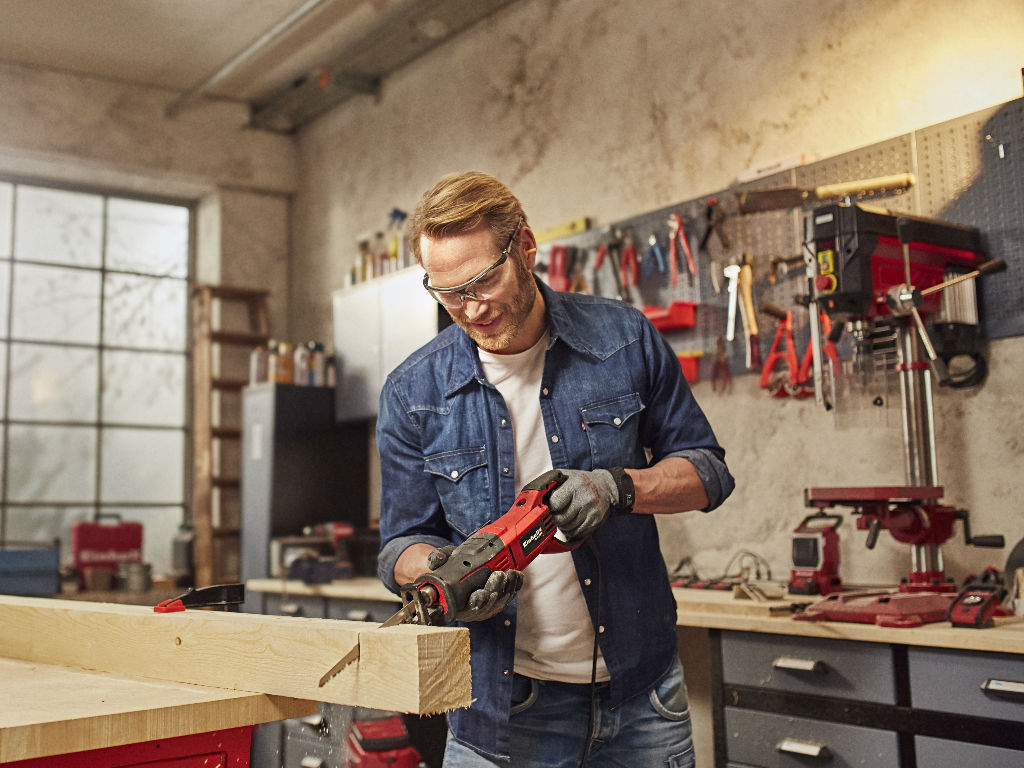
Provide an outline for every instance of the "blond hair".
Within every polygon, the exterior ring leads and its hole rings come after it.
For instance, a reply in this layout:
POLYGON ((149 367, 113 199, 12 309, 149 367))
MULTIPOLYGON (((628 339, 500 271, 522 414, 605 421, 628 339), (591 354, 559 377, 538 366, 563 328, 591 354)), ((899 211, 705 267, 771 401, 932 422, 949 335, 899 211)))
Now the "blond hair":
POLYGON ((425 236, 432 239, 460 233, 473 229, 485 220, 496 244, 502 244, 511 237, 520 219, 526 226, 526 216, 519 201, 507 186, 492 176, 475 171, 446 174, 422 196, 411 218, 409 238, 410 244, 417 261, 421 261, 420 237, 425 236))

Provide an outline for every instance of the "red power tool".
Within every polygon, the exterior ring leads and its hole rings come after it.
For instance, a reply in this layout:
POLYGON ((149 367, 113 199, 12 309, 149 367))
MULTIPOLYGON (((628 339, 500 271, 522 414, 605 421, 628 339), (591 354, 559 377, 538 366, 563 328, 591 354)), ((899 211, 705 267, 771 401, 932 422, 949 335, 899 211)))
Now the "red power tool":
MULTIPOLYGON (((564 480, 565 476, 557 470, 550 470, 524 486, 509 510, 497 520, 479 529, 452 551, 445 563, 435 570, 421 574, 416 580, 401 587, 404 607, 383 623, 379 629, 405 623, 432 625, 449 625, 455 622, 456 613, 465 606, 472 592, 482 587, 494 571, 522 570, 540 554, 572 551, 578 544, 570 545, 555 536, 557 530, 546 502, 548 494, 564 480)), ((320 679, 321 687, 360 655, 357 645, 320 679)))
POLYGON ((837 530, 843 519, 839 514, 831 515, 820 511, 805 517, 793 532, 792 551, 792 568, 788 589, 791 594, 811 595, 816 594, 825 595, 842 590, 842 586, 838 571, 840 563, 839 540, 837 530))

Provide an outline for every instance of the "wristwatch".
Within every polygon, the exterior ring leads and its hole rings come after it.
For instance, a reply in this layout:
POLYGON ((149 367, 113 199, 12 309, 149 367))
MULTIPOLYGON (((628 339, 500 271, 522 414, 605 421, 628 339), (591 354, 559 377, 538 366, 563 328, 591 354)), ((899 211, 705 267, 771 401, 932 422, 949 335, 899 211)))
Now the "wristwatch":
POLYGON ((633 480, 623 467, 613 467, 608 470, 615 482, 618 493, 618 502, 614 508, 614 511, 620 513, 631 513, 635 502, 635 489, 633 480))

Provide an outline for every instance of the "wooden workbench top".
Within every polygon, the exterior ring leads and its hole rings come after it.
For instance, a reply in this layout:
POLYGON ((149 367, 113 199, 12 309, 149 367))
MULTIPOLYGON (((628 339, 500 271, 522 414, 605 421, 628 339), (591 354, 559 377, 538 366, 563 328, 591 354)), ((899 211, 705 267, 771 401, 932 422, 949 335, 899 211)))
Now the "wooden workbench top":
POLYGON ((0 763, 207 732, 315 714, 317 702, 279 696, 153 680, 145 680, 70 668, 62 666, 0 658, 0 677, 3 694, 0 698, 0 763))
MULTIPOLYGON (((685 627, 697 627, 828 638, 1024 654, 1024 619, 1010 617, 996 620, 996 626, 988 629, 953 628, 948 622, 931 623, 918 628, 889 628, 857 623, 796 621, 786 609, 795 602, 812 603, 816 598, 791 596, 784 599, 761 602, 735 598, 730 591, 673 588, 677 606, 677 625, 685 627)), ((365 577, 317 585, 305 585, 301 581, 274 579, 254 579, 245 583, 248 590, 275 594, 308 595, 339 599, 399 601, 378 579, 365 577)))
POLYGON ((284 595, 305 596, 318 596, 328 598, 360 600, 385 601, 400 603, 401 599, 389 591, 379 579, 371 577, 359 577, 345 580, 337 580, 327 584, 308 585, 298 580, 276 579, 251 579, 246 582, 246 591, 284 595))
MULTIPOLYGON (((771 600, 764 602, 736 598, 729 592, 675 588, 673 592, 677 602, 677 622, 678 626, 736 630, 765 633, 957 649, 1024 654, 1024 620, 1019 617, 997 618, 994 627, 983 629, 955 628, 948 622, 931 623, 915 628, 891 628, 859 623, 830 621, 818 622, 794 620, 792 612, 781 610, 773 613, 772 608, 785 609, 793 603, 794 599, 771 600)), ((813 602, 807 598, 800 597, 799 602, 813 602)))

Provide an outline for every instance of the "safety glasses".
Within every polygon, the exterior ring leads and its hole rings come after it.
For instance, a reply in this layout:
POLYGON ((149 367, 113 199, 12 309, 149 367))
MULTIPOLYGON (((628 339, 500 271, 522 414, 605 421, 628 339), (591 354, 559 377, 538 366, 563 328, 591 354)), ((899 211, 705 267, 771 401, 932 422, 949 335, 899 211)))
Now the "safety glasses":
POLYGON ((497 292, 501 282, 500 275, 496 272, 507 260, 513 243, 523 224, 522 216, 507 243, 496 262, 468 281, 462 284, 446 288, 440 288, 429 285, 429 275, 425 274, 423 280, 423 286, 438 303, 449 309, 458 309, 462 307, 466 299, 481 300, 488 300, 497 292))

